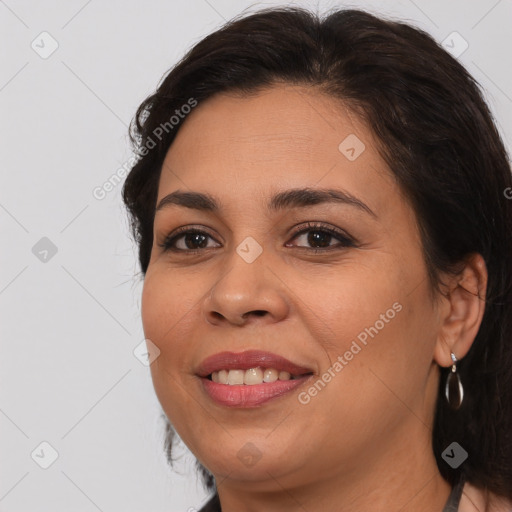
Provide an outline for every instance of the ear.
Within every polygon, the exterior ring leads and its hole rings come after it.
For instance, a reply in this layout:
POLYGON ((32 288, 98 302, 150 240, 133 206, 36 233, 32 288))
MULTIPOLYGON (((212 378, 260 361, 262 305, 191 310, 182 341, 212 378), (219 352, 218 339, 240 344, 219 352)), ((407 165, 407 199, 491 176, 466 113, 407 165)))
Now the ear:
POLYGON ((484 313, 488 274, 484 259, 479 253, 474 253, 467 258, 462 272, 455 277, 450 277, 449 282, 446 286, 447 290, 441 299, 439 307, 439 317, 440 325, 434 352, 434 359, 441 367, 448 367, 453 364, 450 356, 450 352, 454 353, 457 359, 461 360, 468 352, 479 330, 484 313))

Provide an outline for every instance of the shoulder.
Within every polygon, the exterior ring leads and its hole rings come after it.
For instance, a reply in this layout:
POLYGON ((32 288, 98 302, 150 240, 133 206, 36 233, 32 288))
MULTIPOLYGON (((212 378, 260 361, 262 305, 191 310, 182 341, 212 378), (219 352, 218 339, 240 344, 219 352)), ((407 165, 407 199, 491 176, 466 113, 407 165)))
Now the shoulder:
POLYGON ((468 482, 465 483, 462 494, 459 506, 459 512, 512 512, 512 502, 492 494, 488 497, 487 493, 468 482))

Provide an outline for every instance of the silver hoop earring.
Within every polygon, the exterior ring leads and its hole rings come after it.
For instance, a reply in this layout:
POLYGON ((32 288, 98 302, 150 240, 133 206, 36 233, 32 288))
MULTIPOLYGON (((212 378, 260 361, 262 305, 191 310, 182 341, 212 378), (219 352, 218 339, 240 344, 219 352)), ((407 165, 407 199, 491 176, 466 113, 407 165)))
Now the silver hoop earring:
POLYGON ((457 371, 457 363, 458 361, 456 357, 453 353, 450 353, 453 364, 452 365, 451 370, 446 380, 445 390, 445 394, 447 401, 451 408, 455 410, 459 409, 462 403, 464 394, 463 387, 461 382, 459 373, 457 371))

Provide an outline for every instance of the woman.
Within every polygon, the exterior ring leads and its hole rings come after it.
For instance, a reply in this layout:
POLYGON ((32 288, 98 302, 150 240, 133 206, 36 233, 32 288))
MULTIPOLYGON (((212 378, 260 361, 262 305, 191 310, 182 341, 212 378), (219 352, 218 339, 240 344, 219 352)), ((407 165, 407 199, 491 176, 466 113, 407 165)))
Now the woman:
POLYGON ((512 181, 506 152, 477 86, 466 70, 428 35, 405 24, 387 21, 358 10, 337 11, 322 19, 304 9, 269 9, 234 20, 196 45, 137 110, 132 136, 139 158, 127 178, 122 195, 131 217, 143 276, 142 321, 149 348, 158 356, 150 366, 154 387, 168 422, 167 449, 170 462, 173 437, 176 432, 196 457, 206 485, 215 494, 202 511, 276 510, 461 512, 512 510, 512 321, 512 204, 507 197, 512 181))

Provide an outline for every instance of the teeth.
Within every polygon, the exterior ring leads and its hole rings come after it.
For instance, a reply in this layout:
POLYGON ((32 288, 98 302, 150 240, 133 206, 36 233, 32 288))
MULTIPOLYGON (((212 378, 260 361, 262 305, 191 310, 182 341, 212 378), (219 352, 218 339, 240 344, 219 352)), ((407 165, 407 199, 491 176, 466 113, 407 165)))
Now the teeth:
POLYGON ((227 384, 234 385, 240 385, 244 383, 244 376, 245 372, 242 370, 229 370, 228 374, 227 383, 227 384))
POLYGON ((279 373, 279 380, 290 380, 291 376, 290 372, 282 371, 280 372, 279 373))
POLYGON ((276 369, 269 368, 264 371, 263 380, 265 382, 273 382, 279 379, 279 373, 276 369))
POLYGON ((232 385, 252 385, 273 382, 277 381, 278 379, 283 381, 288 380, 292 380, 297 377, 292 376, 289 372, 283 371, 279 371, 273 368, 262 369, 261 367, 256 367, 244 371, 235 369, 227 370, 222 370, 214 372, 211 375, 213 382, 232 385))
POLYGON ((244 381, 243 381, 245 385, 261 384, 263 381, 263 371, 258 367, 259 368, 254 368, 246 370, 244 374, 244 381))

